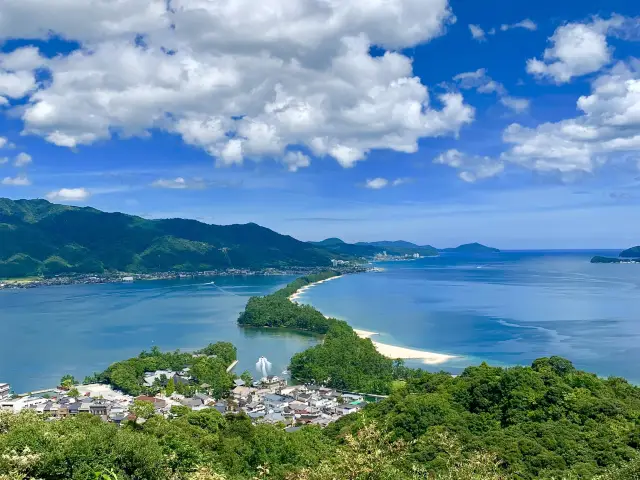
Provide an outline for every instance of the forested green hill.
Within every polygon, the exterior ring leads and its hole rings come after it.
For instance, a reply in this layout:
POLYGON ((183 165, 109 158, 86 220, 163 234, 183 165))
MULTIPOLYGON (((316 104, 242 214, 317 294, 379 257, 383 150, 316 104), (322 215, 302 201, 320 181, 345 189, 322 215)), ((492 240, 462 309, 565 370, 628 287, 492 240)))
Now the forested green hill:
POLYGON ((147 272, 177 270, 192 271, 225 268, 253 268, 330 265, 333 254, 323 249, 252 223, 240 225, 219 226, 183 219, 150 220, 120 213, 109 213, 90 208, 82 208, 52 204, 45 200, 18 200, 0 199, 0 278, 5 278, 68 273, 100 273, 107 269, 129 272, 147 272))

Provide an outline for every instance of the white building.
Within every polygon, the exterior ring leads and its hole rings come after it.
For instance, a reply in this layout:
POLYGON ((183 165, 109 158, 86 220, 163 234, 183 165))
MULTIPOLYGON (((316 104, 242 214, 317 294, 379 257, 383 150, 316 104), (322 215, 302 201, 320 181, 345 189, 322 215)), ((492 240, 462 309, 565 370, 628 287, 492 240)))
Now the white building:
POLYGON ((0 399, 3 399, 8 397, 11 391, 10 386, 8 383, 0 383, 0 399))
POLYGON ((18 413, 26 408, 36 408, 37 405, 47 403, 47 399, 35 397, 22 397, 24 398, 12 399, 7 399, 0 401, 0 410, 9 411, 14 413, 18 413))

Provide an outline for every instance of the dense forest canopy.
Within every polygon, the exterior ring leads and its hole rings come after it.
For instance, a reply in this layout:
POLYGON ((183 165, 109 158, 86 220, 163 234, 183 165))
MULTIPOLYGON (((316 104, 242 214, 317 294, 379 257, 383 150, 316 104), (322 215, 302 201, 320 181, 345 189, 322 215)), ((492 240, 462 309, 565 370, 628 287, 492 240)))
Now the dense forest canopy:
POLYGON ((331 258, 347 258, 254 224, 219 226, 183 219, 150 220, 120 213, 109 213, 90 208, 82 208, 53 204, 45 200, 12 200, 0 198, 0 278, 4 278, 71 273, 100 273, 109 270, 137 273, 177 270, 182 271, 198 271, 231 268, 260 268, 299 266, 309 267, 331 265, 331 258))
POLYGON ((238 324, 244 326, 298 329, 314 333, 324 334, 336 320, 326 317, 312 306, 298 304, 290 301, 289 297, 301 288, 312 283, 338 276, 339 272, 327 271, 321 273, 300 277, 286 286, 272 294, 261 297, 251 297, 238 319, 238 324))

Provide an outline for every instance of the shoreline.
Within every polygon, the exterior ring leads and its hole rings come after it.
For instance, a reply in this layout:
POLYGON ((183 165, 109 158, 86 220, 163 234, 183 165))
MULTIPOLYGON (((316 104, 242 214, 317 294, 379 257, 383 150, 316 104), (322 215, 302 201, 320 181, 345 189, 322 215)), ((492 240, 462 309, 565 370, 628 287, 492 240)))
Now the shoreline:
POLYGON ((294 303, 299 304, 298 300, 301 295, 306 291, 312 287, 329 281, 337 279, 342 277, 343 275, 339 275, 315 282, 309 284, 299 288, 298 290, 288 297, 288 300, 294 303))
MULTIPOLYGON (((459 357, 452 355, 439 353, 386 344, 372 340, 371 337, 380 333, 359 329, 352 328, 359 338, 370 339, 378 352, 385 357, 392 359, 415 360, 421 360, 424 365, 439 365, 459 357)), ((312 287, 342 277, 341 275, 322 280, 303 286, 287 298, 293 303, 300 304, 299 299, 302 294, 312 287)), ((325 318, 328 318, 325 314, 325 318)))
POLYGON ((364 339, 370 339, 379 353, 388 358, 396 359, 415 360, 421 360, 424 365, 439 365, 458 357, 453 355, 431 352, 381 343, 371 339, 372 336, 379 335, 379 333, 358 329, 353 329, 357 336, 364 339))

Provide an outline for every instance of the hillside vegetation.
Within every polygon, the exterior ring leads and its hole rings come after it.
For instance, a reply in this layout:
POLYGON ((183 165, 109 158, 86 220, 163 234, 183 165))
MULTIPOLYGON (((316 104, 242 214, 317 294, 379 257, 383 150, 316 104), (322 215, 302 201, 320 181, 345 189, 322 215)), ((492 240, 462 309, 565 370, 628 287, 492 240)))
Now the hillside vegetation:
POLYGON ((122 428, 85 413, 52 422, 30 410, 17 415, 0 411, 0 479, 85 480, 343 480, 507 480, 560 479, 637 480, 640 473, 640 390, 619 378, 599 379, 594 375, 576 370, 566 359, 555 357, 538 359, 530 367, 496 368, 484 364, 466 369, 457 379, 448 374, 406 370, 404 382, 386 399, 366 407, 364 411, 347 416, 323 430, 313 425, 288 434, 281 425, 254 425, 246 414, 221 414, 213 408, 199 411, 177 410, 173 419, 153 414, 142 424, 127 421, 122 428))
POLYGON ((0 199, 0 278, 8 278, 69 273, 102 273, 105 269, 136 273, 164 271, 197 271, 225 268, 252 268, 304 266, 308 267, 330 265, 333 254, 325 250, 254 224, 220 226, 182 219, 149 220, 120 213, 109 213, 90 208, 82 208, 52 204, 45 200, 18 200, 0 199))

